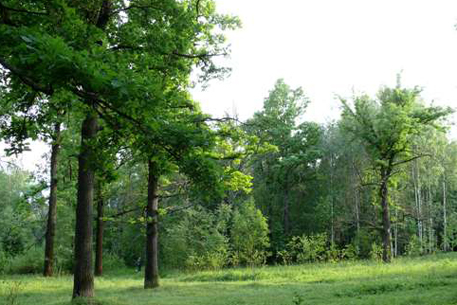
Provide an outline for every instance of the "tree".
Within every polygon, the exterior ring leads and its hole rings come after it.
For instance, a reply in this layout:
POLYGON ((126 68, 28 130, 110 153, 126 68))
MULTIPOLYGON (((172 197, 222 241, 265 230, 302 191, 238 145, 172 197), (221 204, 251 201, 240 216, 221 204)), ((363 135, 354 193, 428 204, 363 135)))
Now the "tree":
POLYGON ((372 165, 378 175, 378 194, 382 211, 382 229, 383 251, 382 257, 384 262, 389 262, 391 258, 391 222, 389 210, 389 183, 393 176, 397 173, 396 169, 401 165, 424 156, 422 155, 415 155, 411 146, 412 136, 423 133, 426 128, 437 126, 439 120, 448 115, 452 111, 438 107, 426 107, 420 101, 420 92, 417 88, 411 89, 400 88, 399 84, 396 88, 381 88, 375 100, 366 95, 354 97, 353 108, 345 99, 341 99, 343 106, 342 128, 353 135, 355 139, 363 144, 372 161, 372 165))
POLYGON ((309 101, 301 88, 293 89, 280 78, 265 100, 263 110, 256 113, 252 119, 247 122, 247 131, 258 137, 260 143, 274 145, 278 149, 252 157, 252 164, 255 187, 254 194, 257 206, 262 206, 264 214, 268 216, 271 235, 278 235, 278 238, 272 238, 272 243, 277 243, 285 237, 291 236, 293 226, 291 219, 294 216, 299 215, 300 211, 292 211, 293 207, 298 207, 296 197, 299 181, 308 181, 313 180, 313 168, 319 155, 317 147, 320 137, 320 129, 317 124, 309 122, 300 122, 309 101))
MULTIPOLYGON (((95 169, 100 148, 97 144, 97 135, 100 126, 116 131, 130 129, 146 134, 154 141, 160 133, 156 121, 150 119, 150 124, 143 123, 143 109, 155 109, 158 115, 168 100, 161 97, 170 79, 188 80, 191 69, 197 66, 203 71, 204 79, 226 71, 215 66, 212 61, 213 56, 226 53, 223 36, 215 31, 216 26, 224 29, 237 27, 240 23, 237 19, 216 14, 213 1, 177 1, 173 0, 161 1, 149 0, 124 2, 119 0, 81 1, 30 1, 10 1, 0 5, 1 16, 0 21, 0 63, 7 71, 7 77, 10 82, 8 88, 14 91, 20 83, 45 98, 52 97, 56 92, 63 91, 72 95, 78 101, 70 106, 73 111, 76 107, 86 115, 81 124, 81 144, 79 154, 78 184, 75 241, 75 267, 73 297, 89 298, 93 296, 92 253, 92 210, 95 169)), ((176 144, 162 139, 158 144, 167 148, 176 144)))
POLYGON ((45 254, 43 276, 53 276, 54 252, 54 245, 56 222, 57 188, 58 181, 57 176, 58 159, 60 151, 61 131, 63 123, 62 116, 65 112, 66 103, 61 102, 68 97, 62 94, 55 94, 54 98, 47 100, 42 98, 35 92, 22 84, 17 84, 14 90, 7 90, 10 80, 7 78, 3 80, 5 88, 1 88, 0 97, 2 108, 0 115, 1 138, 5 140, 9 147, 6 149, 7 155, 18 154, 30 149, 28 141, 38 139, 51 142, 51 152, 49 176, 49 187, 50 191, 48 203, 48 215, 45 239, 45 254))

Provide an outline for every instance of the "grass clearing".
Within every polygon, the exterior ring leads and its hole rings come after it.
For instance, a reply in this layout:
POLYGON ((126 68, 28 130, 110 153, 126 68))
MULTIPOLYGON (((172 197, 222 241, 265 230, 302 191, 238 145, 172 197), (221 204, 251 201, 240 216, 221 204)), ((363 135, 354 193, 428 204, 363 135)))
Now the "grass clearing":
MULTIPOLYGON (((98 304, 109 305, 144 305, 148 304, 161 305, 245 305, 342 304, 422 304, 426 305, 457 304, 457 254, 441 254, 418 258, 401 258, 388 265, 370 261, 366 261, 301 265, 297 266, 280 266, 256 268, 231 269, 190 273, 171 273, 161 280, 161 287, 155 290, 142 290, 142 274, 129 270, 108 274, 100 278, 96 278, 96 300, 98 304)), ((39 275, 29 276, 4 276, 0 278, 0 304, 13 305, 39 305, 43 304, 56 305, 69 304, 72 290, 72 276, 65 276, 45 279, 39 275)))

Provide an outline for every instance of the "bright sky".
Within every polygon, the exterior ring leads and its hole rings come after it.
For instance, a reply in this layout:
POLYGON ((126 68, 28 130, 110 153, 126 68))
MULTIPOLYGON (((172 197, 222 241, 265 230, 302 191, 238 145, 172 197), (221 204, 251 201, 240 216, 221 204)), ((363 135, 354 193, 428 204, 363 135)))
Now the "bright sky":
MULTIPOLYGON (((426 100, 435 100, 436 104, 457 107, 457 11, 457 1, 453 0, 233 0, 216 0, 219 12, 240 16, 244 27, 227 35, 232 47, 232 57, 223 62, 234 69, 231 77, 223 81, 212 81, 209 88, 202 92, 198 89, 194 90, 194 97, 201 102, 204 110, 216 116, 222 116, 227 112, 231 114, 236 110, 242 120, 247 119, 256 111, 261 110, 265 98, 278 78, 282 78, 293 87, 302 86, 311 100, 306 119, 322 122, 338 117, 339 104, 334 95, 350 96, 353 90, 374 94, 381 85, 395 85, 397 72, 403 71, 402 84, 409 86, 422 85, 426 100)), ((36 144, 33 152, 21 157, 23 166, 28 169, 34 169, 36 160, 50 149, 43 144, 36 144)), ((457 138, 455 130, 452 138, 457 138)))
POLYGON ((381 85, 395 86, 396 74, 402 71, 402 83, 407 86, 420 86, 424 88, 423 96, 427 101, 435 100, 435 104, 457 106, 457 1, 453 0, 242 0, 216 0, 218 11, 239 16, 243 23, 243 28, 228 34, 228 39, 232 46, 232 56, 223 62, 233 68, 232 76, 224 81, 212 81, 207 91, 194 90, 194 97, 201 102, 204 110, 217 116, 223 116, 225 112, 233 113, 235 108, 241 119, 247 119, 256 111, 261 110, 264 99, 278 78, 284 78, 287 83, 294 87, 302 86, 311 101, 306 119, 321 122, 338 117, 339 103, 335 98, 336 94, 349 97, 353 91, 374 94, 381 85))

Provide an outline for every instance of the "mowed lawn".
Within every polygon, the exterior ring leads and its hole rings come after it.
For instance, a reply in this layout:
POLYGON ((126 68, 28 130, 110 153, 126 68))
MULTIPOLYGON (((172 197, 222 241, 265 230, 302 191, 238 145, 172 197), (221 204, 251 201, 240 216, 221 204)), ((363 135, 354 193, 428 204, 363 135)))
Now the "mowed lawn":
MULTIPOLYGON (((288 266, 236 269, 190 273, 175 273, 166 275, 161 281, 161 287, 155 290, 142 290, 142 275, 132 270, 125 270, 121 273, 108 272, 105 276, 96 279, 96 304, 117 305, 135 304, 168 305, 190 305, 205 304, 209 305, 262 304, 280 305, 293 304, 430 304, 457 304, 457 254, 442 254, 417 258, 405 258, 399 259, 388 265, 370 261, 336 263, 308 264, 297 266, 288 266)), ((72 290, 72 276, 67 276, 45 279, 38 275, 29 276, 3 276, 0 281, 0 304, 30 305, 53 304, 69 304, 72 290)))

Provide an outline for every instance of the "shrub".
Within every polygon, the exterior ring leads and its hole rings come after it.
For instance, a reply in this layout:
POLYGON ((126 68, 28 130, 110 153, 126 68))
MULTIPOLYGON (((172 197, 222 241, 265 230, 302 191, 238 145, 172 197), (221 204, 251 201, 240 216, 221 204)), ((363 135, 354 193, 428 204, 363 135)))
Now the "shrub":
POLYGON ((122 258, 121 259, 118 255, 111 253, 105 253, 103 256, 103 269, 106 270, 113 270, 120 269, 125 267, 125 264, 122 258))
POLYGON ((380 240, 380 236, 376 233, 362 228, 356 235, 354 239, 352 240, 351 244, 353 244, 357 249, 358 257, 366 259, 371 258, 372 248, 373 243, 378 243, 380 240))
POLYGON ((42 248, 36 247, 26 251, 22 255, 18 255, 10 259, 7 269, 8 273, 13 274, 28 274, 39 273, 43 271, 43 267, 44 259, 43 255, 44 251, 42 248))
POLYGON ((382 255, 383 251, 382 246, 376 243, 372 243, 371 251, 370 254, 370 258, 377 261, 381 261, 382 259, 382 255))
POLYGON ((216 270, 220 269, 226 265, 228 260, 228 254, 226 249, 223 248, 218 251, 209 252, 199 256, 197 255, 191 255, 187 258, 186 263, 187 268, 191 270, 195 270, 195 271, 207 269, 212 270, 216 270))
POLYGON ((0 274, 6 273, 4 272, 6 271, 8 264, 8 260, 5 252, 2 251, 0 247, 0 274))
POLYGON ((74 262, 74 258, 73 249, 60 245, 59 244, 54 251, 55 256, 54 269, 55 267, 54 273, 57 274, 73 273, 74 262))
POLYGON ((264 265, 269 254, 266 250, 269 245, 268 228, 267 219, 262 215, 261 211, 256 208, 252 200, 244 203, 234 211, 230 231, 230 240, 233 252, 232 256, 237 258, 232 260, 232 263, 235 262, 252 266, 264 265))
POLYGON ((293 261, 292 253, 290 251, 286 250, 281 250, 277 252, 277 258, 280 263, 284 265, 288 265, 292 263, 293 261))
POLYGON ((343 252, 342 250, 340 251, 337 246, 333 243, 331 243, 327 250, 325 252, 325 259, 330 262, 338 262, 339 260, 344 258, 343 256, 343 252))
POLYGON ((314 262, 321 261, 326 259, 326 254, 327 234, 316 234, 318 235, 304 236, 294 236, 286 246, 287 250, 289 251, 296 262, 299 263, 314 262))
POLYGON ((421 246, 421 244, 417 236, 416 235, 412 235, 412 236, 407 245, 406 246, 406 250, 405 248, 406 255, 411 256, 417 256, 421 255, 423 250, 421 246))
POLYGON ((357 245, 353 243, 350 244, 345 247, 345 248, 341 250, 341 258, 343 259, 354 260, 358 258, 360 254, 360 251, 357 245))
POLYGON ((228 262, 228 240, 224 233, 226 227, 224 223, 225 217, 220 209, 214 213, 198 207, 183 211, 179 218, 174 221, 172 226, 168 227, 162 236, 163 261, 168 268, 186 268, 194 270, 211 269, 216 269, 224 267, 228 262))

